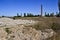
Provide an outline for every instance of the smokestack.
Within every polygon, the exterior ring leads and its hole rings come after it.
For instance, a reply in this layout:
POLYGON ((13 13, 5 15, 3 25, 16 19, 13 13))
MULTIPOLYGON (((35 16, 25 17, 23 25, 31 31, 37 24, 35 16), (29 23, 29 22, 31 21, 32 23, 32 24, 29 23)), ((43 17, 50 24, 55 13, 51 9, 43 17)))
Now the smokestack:
POLYGON ((60 0, 58 0, 58 4, 59 10, 59 17, 60 15, 60 0))
POLYGON ((41 17, 43 13, 43 6, 41 4, 41 17))

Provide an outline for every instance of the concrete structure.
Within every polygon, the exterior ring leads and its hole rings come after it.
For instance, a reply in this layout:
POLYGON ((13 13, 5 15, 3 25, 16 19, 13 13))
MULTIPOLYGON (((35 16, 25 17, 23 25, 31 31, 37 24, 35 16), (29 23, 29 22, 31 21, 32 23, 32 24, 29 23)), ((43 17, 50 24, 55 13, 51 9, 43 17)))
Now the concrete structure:
POLYGON ((43 13, 43 6, 41 4, 41 17, 43 13))
MULTIPOLYGON (((60 14, 60 0, 58 0, 58 1, 59 13, 60 14)), ((60 16, 60 15, 59 15, 59 16, 60 16)))

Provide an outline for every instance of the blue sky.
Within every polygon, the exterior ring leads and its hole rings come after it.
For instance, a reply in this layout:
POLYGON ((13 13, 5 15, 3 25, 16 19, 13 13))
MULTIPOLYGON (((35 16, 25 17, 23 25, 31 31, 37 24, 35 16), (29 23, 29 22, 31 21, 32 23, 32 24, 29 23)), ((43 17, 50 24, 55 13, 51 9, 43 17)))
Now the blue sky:
POLYGON ((0 0, 0 16, 4 15, 7 16, 15 16, 17 13, 22 14, 20 13, 24 14, 22 13, 27 13, 40 14, 40 6, 42 3, 43 7, 43 13, 46 12, 48 13, 55 12, 53 13, 58 12, 58 7, 57 3, 58 5, 58 0, 0 0))

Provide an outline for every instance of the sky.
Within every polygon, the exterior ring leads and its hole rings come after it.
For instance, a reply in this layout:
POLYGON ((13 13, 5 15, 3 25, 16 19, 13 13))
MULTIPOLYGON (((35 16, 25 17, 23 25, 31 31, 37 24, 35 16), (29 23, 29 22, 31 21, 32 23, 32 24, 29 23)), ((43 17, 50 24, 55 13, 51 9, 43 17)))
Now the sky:
POLYGON ((6 16, 16 16, 18 12, 20 15, 22 12, 22 16, 24 13, 31 13, 35 15, 40 14, 41 10, 40 12, 41 7, 40 9, 41 3, 43 6, 43 16, 46 11, 46 13, 50 13, 54 12, 54 13, 58 12, 58 0, 0 0, 0 16, 3 16, 1 15, 6 16))

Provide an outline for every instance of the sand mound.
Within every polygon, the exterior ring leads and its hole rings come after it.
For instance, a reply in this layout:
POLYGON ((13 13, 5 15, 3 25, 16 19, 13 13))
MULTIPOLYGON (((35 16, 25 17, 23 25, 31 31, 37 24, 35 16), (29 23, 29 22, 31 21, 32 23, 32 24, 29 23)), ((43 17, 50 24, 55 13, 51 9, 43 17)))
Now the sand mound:
POLYGON ((20 25, 20 26, 10 27, 8 28, 8 27, 2 27, 2 28, 0 28, 0 40, 45 40, 45 39, 53 36, 53 33, 54 33, 53 30, 50 29, 48 30, 47 28, 47 31, 46 30, 43 32, 40 30, 39 31, 31 27, 24 27, 23 25, 20 25), (49 31, 49 32, 48 32, 49 31))
POLYGON ((8 18, 0 18, 0 40, 44 40, 48 38, 53 36, 54 34, 53 35, 54 31, 51 29, 45 29, 44 31, 33 29, 35 28, 29 27, 25 27, 24 25, 31 25, 35 23, 36 23, 36 21, 28 20, 24 20, 18 19, 20 20, 15 20, 8 18), (22 24, 22 25, 18 25, 18 24, 22 24), (2 26, 4 27, 1 27, 2 26))
POLYGON ((8 26, 12 25, 10 26, 15 25, 21 24, 24 25, 31 25, 35 23, 36 21, 29 20, 25 20, 19 19, 20 20, 15 20, 8 18, 0 18, 0 26, 5 26, 10 25, 8 26))

